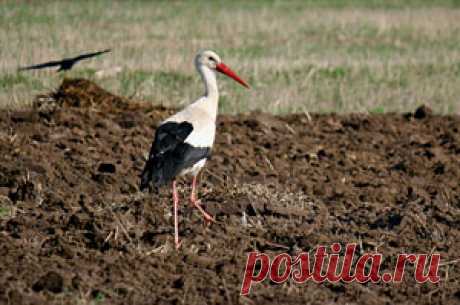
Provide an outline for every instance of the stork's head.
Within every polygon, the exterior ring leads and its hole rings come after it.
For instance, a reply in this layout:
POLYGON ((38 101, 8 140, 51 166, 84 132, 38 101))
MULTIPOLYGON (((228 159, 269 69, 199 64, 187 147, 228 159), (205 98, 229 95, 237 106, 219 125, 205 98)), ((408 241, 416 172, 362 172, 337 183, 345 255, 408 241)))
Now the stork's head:
POLYGON ((224 74, 233 79, 239 83, 249 89, 249 85, 232 71, 229 67, 225 65, 217 54, 213 51, 209 50, 205 50, 198 53, 195 58, 195 64, 198 69, 202 66, 204 66, 214 71, 217 71, 224 74))

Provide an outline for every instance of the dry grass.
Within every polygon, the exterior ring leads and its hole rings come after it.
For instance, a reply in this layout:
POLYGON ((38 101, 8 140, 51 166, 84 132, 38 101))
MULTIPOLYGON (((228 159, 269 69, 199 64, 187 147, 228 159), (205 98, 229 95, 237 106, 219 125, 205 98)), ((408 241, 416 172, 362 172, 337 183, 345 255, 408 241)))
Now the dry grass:
POLYGON ((7 2, 0 7, 0 40, 9 44, 2 44, 0 60, 0 105, 8 107, 26 105, 35 94, 51 90, 59 84, 62 76, 50 71, 16 73, 18 66, 71 56, 87 51, 113 47, 113 53, 82 63, 66 75, 94 78, 104 87, 118 94, 137 97, 168 105, 187 104, 201 93, 202 87, 192 65, 192 58, 198 49, 207 48, 215 49, 229 65, 252 84, 253 90, 247 91, 230 81, 222 79, 220 83, 222 95, 221 111, 230 112, 248 111, 256 108, 277 113, 306 110, 310 112, 380 112, 413 110, 418 104, 427 103, 439 113, 451 113, 460 111, 458 100, 460 93, 460 11, 448 3, 426 6, 422 0, 409 7, 387 7, 380 5, 368 7, 361 1, 341 8, 332 0, 330 6, 320 2, 282 2, 260 1, 246 3, 214 2, 129 2, 87 1, 28 3, 7 2), (115 67, 123 69, 118 74, 97 78, 96 71, 115 67))

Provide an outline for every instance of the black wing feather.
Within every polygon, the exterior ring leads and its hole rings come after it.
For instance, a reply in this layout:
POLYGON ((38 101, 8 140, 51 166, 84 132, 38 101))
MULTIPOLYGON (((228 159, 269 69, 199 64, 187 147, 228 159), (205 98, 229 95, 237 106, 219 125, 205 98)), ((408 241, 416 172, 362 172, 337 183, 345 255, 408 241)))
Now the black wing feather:
POLYGON ((111 49, 106 49, 106 50, 95 52, 80 55, 71 59, 74 61, 78 61, 84 59, 89 58, 103 54, 111 51, 111 49))
POLYGON ((48 62, 40 64, 29 66, 24 67, 20 67, 19 70, 27 70, 40 69, 50 67, 58 66, 62 64, 62 61, 51 61, 49 62, 48 62))
POLYGON ((193 130, 192 124, 185 122, 180 123, 171 122, 167 122, 158 128, 155 134, 155 139, 153 143, 150 151, 149 158, 155 157, 168 151, 173 150, 179 144, 184 142, 186 138, 190 135, 193 130))
POLYGON ((191 166, 204 158, 210 157, 210 148, 198 148, 194 147, 189 144, 184 142, 186 138, 190 135, 193 130, 193 126, 188 122, 177 123, 175 122, 167 122, 159 127, 156 132, 154 140, 150 151, 149 158, 141 175, 140 189, 143 190, 151 184, 158 187, 174 179, 183 169, 191 166))

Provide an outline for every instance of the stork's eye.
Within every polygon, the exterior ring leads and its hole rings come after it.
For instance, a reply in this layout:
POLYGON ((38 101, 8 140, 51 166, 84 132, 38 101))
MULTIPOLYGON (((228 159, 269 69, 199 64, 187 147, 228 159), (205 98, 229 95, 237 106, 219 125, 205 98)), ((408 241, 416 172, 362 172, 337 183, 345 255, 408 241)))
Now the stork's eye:
POLYGON ((208 60, 213 61, 214 61, 216 60, 212 57, 208 57, 208 60))

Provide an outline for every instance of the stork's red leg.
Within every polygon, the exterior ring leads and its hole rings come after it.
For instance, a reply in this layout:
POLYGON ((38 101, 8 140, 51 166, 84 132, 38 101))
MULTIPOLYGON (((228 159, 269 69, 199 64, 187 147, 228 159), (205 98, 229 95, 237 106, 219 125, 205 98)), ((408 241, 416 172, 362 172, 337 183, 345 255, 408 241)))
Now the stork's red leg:
POLYGON ((214 218, 203 209, 200 204, 200 200, 197 199, 196 192, 196 186, 197 176, 194 176, 193 179, 192 184, 192 188, 190 200, 193 205, 202 213, 206 221, 211 222, 215 222, 214 218))
POLYGON ((172 188, 173 186, 173 192, 174 212, 174 219, 175 239, 175 244, 177 250, 180 246, 178 228, 178 212, 179 198, 176 186, 176 182, 174 179, 173 183, 172 188))

